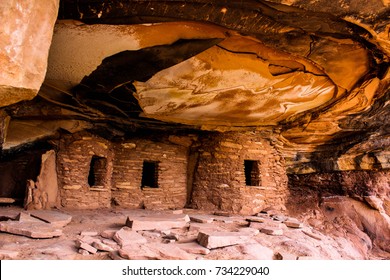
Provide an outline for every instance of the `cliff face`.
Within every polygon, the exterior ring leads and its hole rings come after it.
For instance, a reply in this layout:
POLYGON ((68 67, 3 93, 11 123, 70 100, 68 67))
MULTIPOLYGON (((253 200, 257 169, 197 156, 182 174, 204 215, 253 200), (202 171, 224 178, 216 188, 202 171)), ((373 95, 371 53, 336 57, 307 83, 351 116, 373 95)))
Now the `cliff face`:
MULTIPOLYGON (((224 136, 212 137, 215 132, 245 134, 263 139, 280 160, 272 163, 281 175, 278 179, 289 185, 282 190, 290 197, 284 202, 290 212, 309 217, 310 210, 323 211, 321 215, 313 215, 313 219, 334 219, 325 210, 325 203, 336 203, 339 210, 357 223, 362 231, 366 230, 365 209, 348 200, 325 202, 322 197, 349 196, 380 213, 374 220, 388 216, 390 193, 388 170, 390 166, 389 100, 390 2, 385 0, 327 1, 323 0, 221 1, 191 0, 146 1, 112 1, 72 0, 50 1, 44 6, 35 1, 15 1, 0 5, 1 30, 5 37, 0 44, 0 64, 4 70, 0 75, 0 146, 3 150, 0 164, 12 170, 12 156, 26 162, 37 157, 65 135, 85 131, 114 142, 144 133, 156 135, 181 133, 187 135, 203 135, 198 142, 190 143, 187 148, 192 151, 192 172, 208 180, 194 180, 194 205, 218 206, 218 201, 225 199, 225 209, 241 209, 228 194, 218 198, 223 181, 209 175, 218 173, 217 163, 242 175, 239 179, 232 177, 229 183, 242 180, 243 162, 253 160, 251 152, 228 150, 225 154, 241 159, 230 163, 222 157, 197 154, 201 150, 219 155, 224 136), (213 199, 201 202, 199 193, 212 193, 213 199), (359 214, 349 214, 348 206, 360 208, 359 214), (200 161, 211 171, 196 171, 200 161), (30 149, 41 151, 29 158, 30 149), (374 199, 379 199, 379 206, 371 206, 374 199)), ((377 243, 386 250, 388 219, 384 218, 382 234, 369 229, 369 236, 383 236, 377 243)), ((237 188, 235 195, 242 205, 251 199, 253 190, 237 188)), ((243 212, 251 213, 265 202, 260 201, 243 212)), ((269 201, 273 201, 272 192, 265 195, 269 201)))

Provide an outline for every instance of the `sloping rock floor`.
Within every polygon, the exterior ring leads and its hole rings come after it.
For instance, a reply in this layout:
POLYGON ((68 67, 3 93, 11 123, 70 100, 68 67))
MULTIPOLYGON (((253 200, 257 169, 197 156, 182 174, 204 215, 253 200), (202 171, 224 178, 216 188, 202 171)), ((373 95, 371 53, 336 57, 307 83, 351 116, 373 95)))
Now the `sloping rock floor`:
MULTIPOLYGON (((274 260, 340 259, 366 259, 348 240, 341 237, 334 238, 327 236, 294 218, 270 211, 265 211, 254 216, 230 216, 226 213, 208 213, 190 209, 163 211, 113 209, 89 210, 71 210, 27 211, 14 207, 1 207, 0 212, 0 259, 60 260, 101 259, 118 259, 187 260, 199 259, 274 260)), ((373 260, 379 258, 372 256, 373 260)))

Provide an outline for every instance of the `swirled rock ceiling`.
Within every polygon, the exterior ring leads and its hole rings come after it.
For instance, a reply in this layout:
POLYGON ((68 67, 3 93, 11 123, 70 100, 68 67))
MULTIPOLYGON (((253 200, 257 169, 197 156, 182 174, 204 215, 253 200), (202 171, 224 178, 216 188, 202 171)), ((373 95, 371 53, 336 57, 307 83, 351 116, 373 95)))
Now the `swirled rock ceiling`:
MULTIPOLYGON (((372 169, 385 169, 390 167, 389 136, 389 89, 388 59, 390 54, 389 33, 389 2, 384 0, 368 1, 326 1, 292 0, 268 1, 115 1, 63 0, 61 5, 51 47, 46 79, 39 93, 40 99, 33 102, 35 110, 17 109, 11 106, 6 110, 11 117, 8 136, 9 147, 21 144, 25 136, 17 135, 11 128, 35 127, 28 117, 34 116, 35 123, 49 103, 56 109, 45 109, 45 117, 56 121, 35 137, 42 137, 61 127, 75 130, 92 125, 81 122, 108 123, 117 131, 137 127, 196 129, 225 131, 238 130, 267 131, 275 144, 284 151, 290 173, 307 173, 317 171, 372 169)), ((35 133, 30 129, 28 133, 30 137, 35 133)))

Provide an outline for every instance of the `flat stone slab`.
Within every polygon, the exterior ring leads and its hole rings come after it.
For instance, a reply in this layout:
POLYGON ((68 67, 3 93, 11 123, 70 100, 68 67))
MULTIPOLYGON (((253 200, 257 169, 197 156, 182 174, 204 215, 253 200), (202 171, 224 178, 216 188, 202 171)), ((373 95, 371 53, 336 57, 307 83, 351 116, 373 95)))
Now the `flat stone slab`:
POLYGON ((140 244, 147 243, 147 240, 141 235, 131 229, 127 227, 123 227, 123 228, 116 232, 113 238, 118 244, 122 247, 128 246, 134 244, 140 244))
POLYGON ((132 244, 125 246, 118 250, 118 253, 121 258, 131 260, 158 260, 160 256, 157 252, 141 244, 132 244))
POLYGON ((37 218, 50 224, 57 227, 64 227, 71 222, 72 218, 72 216, 56 211, 46 210, 45 210, 33 210, 26 212, 28 213, 33 217, 37 218))
POLYGON ((246 219, 247 221, 251 222, 264 223, 266 219, 264 217, 252 216, 247 216, 246 219))
POLYGON ((18 215, 20 214, 20 211, 13 209, 5 208, 1 207, 0 210, 0 221, 11 220, 16 220, 18 215))
POLYGON ((45 224, 45 222, 39 219, 35 218, 31 216, 28 213, 22 212, 15 218, 20 222, 33 222, 38 223, 45 224))
POLYGON ((298 219, 289 218, 283 222, 287 227, 294 228, 303 228, 303 223, 297 220, 298 219))
POLYGON ((0 203, 11 204, 15 202, 15 199, 11 198, 0 197, 0 203))
POLYGON ((285 216, 281 215, 272 215, 272 219, 276 221, 284 222, 285 221, 289 219, 285 216))
POLYGON ((200 245, 209 249, 212 249, 246 243, 254 236, 251 232, 204 232, 200 231, 198 235, 197 240, 200 245))
POLYGON ((97 249, 94 247, 80 240, 76 240, 76 245, 77 247, 86 251, 87 251, 92 254, 96 254, 97 253, 97 249))
POLYGON ((96 241, 92 243, 92 247, 93 247, 100 251, 104 251, 109 252, 115 250, 112 247, 99 241, 96 241))
POLYGON ((279 236, 283 235, 283 229, 272 227, 265 227, 259 230, 261 231, 259 232, 267 234, 268 235, 279 236))
POLYGON ((181 214, 177 215, 171 214, 173 215, 160 215, 144 217, 128 217, 126 221, 126 226, 127 226, 136 231, 143 230, 163 230, 175 228, 183 228, 188 227, 188 223, 190 219, 188 215, 181 214))
POLYGON ((178 247, 188 253, 193 254, 199 254, 206 255, 210 253, 210 249, 208 249, 202 246, 195 242, 191 242, 189 243, 183 243, 177 244, 178 247))
POLYGON ((190 214, 189 216, 191 221, 193 222, 202 223, 212 223, 214 220, 214 218, 208 215, 196 215, 190 214))
POLYGON ((192 255, 181 249, 175 244, 168 244, 154 243, 150 243, 145 245, 146 246, 152 250, 157 252, 158 254, 158 259, 161 260, 194 260, 195 256, 192 255))
POLYGON ((29 222, 9 221, 4 222, 0 222, 0 231, 1 231, 13 234, 26 236, 32 238, 49 238, 58 237, 62 235, 62 230, 56 228, 49 224, 41 223, 29 222))
POLYGON ((0 260, 10 259, 14 259, 18 257, 19 253, 20 252, 8 250, 0 250, 0 260))
POLYGON ((113 238, 113 237, 118 230, 117 230, 111 229, 113 230, 105 230, 102 232, 101 232, 100 236, 101 234, 101 237, 109 239, 113 238))

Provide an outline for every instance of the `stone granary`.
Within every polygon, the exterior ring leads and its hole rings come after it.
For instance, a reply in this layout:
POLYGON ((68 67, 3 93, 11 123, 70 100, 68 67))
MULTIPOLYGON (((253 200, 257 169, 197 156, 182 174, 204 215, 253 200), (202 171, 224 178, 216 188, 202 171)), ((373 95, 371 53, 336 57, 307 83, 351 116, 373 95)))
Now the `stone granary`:
POLYGON ((353 227, 374 242, 374 248, 390 253, 390 154, 389 111, 390 2, 384 0, 362 1, 256 0, 236 1, 80 0, 12 0, 0 4, 0 66, 0 207, 13 205, 31 210, 52 209, 138 209, 157 210, 192 209, 229 214, 254 215, 262 211, 274 211, 298 217, 316 227, 324 227, 325 220, 344 228, 353 227))

